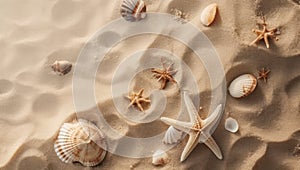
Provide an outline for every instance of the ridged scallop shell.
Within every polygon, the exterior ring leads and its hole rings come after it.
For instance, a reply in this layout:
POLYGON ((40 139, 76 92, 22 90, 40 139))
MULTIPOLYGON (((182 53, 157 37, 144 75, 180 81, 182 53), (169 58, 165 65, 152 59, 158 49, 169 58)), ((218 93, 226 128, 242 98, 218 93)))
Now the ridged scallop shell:
POLYGON ((245 74, 238 77, 232 81, 229 87, 229 92, 232 97, 239 98, 245 97, 247 96, 254 91, 257 85, 257 79, 251 74, 245 74))
POLYGON ((71 63, 67 61, 64 60, 60 61, 56 61, 51 65, 51 69, 52 68, 54 72, 58 73, 60 75, 64 75, 70 72, 72 68, 72 63, 71 63))
POLYGON ((184 132, 180 131, 176 129, 172 126, 170 126, 167 131, 163 139, 163 143, 168 144, 175 144, 179 142, 183 139, 184 135, 184 132))
POLYGON ((168 155, 162 150, 158 150, 153 154, 152 159, 152 164, 156 166, 162 166, 166 164, 167 164, 168 160, 168 155))
POLYGON ((106 144, 102 133, 97 126, 87 120, 79 119, 79 121, 74 123, 64 123, 61 128, 59 132, 58 136, 54 144, 54 148, 57 155, 62 161, 66 163, 79 162, 85 166, 95 166, 103 161, 106 154, 106 144))
POLYGON ((236 133, 238 131, 239 127, 238 122, 233 118, 230 117, 226 119, 225 124, 225 129, 229 131, 229 132, 236 133))
POLYGON ((217 5, 218 4, 214 3, 209 5, 202 11, 200 18, 200 22, 201 21, 203 25, 208 26, 214 21, 217 11, 217 5))
POLYGON ((146 6, 143 0, 123 0, 120 11, 123 18, 128 21, 135 22, 133 21, 138 21, 146 17, 146 6))

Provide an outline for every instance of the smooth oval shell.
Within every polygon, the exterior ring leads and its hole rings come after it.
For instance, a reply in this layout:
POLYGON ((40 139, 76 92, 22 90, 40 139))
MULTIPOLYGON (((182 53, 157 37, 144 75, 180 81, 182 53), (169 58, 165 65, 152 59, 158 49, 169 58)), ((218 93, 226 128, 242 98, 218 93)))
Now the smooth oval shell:
POLYGON ((207 26, 211 25, 215 18, 217 11, 217 5, 218 4, 214 3, 209 5, 202 11, 200 18, 200 22, 201 21, 203 25, 207 26))
POLYGON ((225 129, 229 131, 229 132, 236 133, 238 131, 239 127, 238 122, 234 119, 230 117, 226 119, 225 124, 225 129))
POLYGON ((59 132, 58 136, 54 144, 54 148, 57 155, 62 161, 66 163, 79 162, 85 166, 94 166, 102 162, 106 154, 106 144, 102 133, 97 126, 87 120, 79 119, 79 121, 74 123, 64 123, 61 128, 59 132))
POLYGON ((172 126, 170 126, 167 131, 163 139, 163 143, 168 144, 175 144, 179 142, 183 139, 184 135, 184 132, 180 131, 176 129, 172 126))
POLYGON ((120 11, 123 18, 128 21, 135 22, 133 21, 138 21, 146 17, 146 6, 144 1, 142 0, 123 0, 120 11))
POLYGON ((229 92, 232 97, 239 98, 245 97, 252 93, 255 89, 257 85, 257 79, 251 74, 245 74, 238 77, 232 81, 229 87, 229 92))
POLYGON ((168 160, 168 155, 162 150, 158 150, 153 154, 152 159, 152 164, 156 166, 161 166, 167 164, 168 160))
POLYGON ((54 72, 58 73, 60 75, 64 75, 70 72, 72 68, 72 63, 71 63, 67 61, 64 60, 60 61, 56 61, 51 65, 51 69, 52 68, 54 72))

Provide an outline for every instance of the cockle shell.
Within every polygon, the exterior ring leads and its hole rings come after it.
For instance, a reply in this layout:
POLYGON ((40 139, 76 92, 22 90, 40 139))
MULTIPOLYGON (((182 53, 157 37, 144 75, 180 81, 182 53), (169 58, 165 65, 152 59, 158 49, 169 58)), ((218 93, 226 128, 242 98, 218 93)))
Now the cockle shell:
POLYGON ((183 139, 184 135, 184 132, 180 131, 176 129, 172 126, 170 126, 167 131, 163 139, 163 143, 168 144, 175 144, 179 142, 183 139))
POLYGON ((123 0, 120 11, 123 18, 128 21, 135 22, 133 21, 138 21, 146 17, 146 6, 144 1, 142 0, 123 0))
POLYGON ((72 68, 72 63, 71 63, 67 61, 64 60, 60 61, 56 61, 51 65, 51 69, 52 68, 54 72, 58 73, 60 75, 64 75, 70 72, 72 68))
POLYGON ((167 164, 168 160, 168 155, 162 150, 159 150, 155 151, 155 152, 152 157, 152 164, 156 166, 161 166, 167 164))
POLYGON ((233 118, 230 117, 226 119, 225 124, 225 129, 229 131, 229 132, 236 133, 238 131, 239 127, 238 122, 233 118))
POLYGON ((200 18, 200 22, 201 21, 203 25, 208 26, 214 21, 217 11, 217 5, 218 4, 214 3, 209 5, 202 11, 200 18))
POLYGON ((232 81, 229 87, 229 92, 232 97, 239 98, 245 97, 247 96, 254 91, 257 85, 257 79, 251 74, 245 74, 238 77, 232 81))
POLYGON ((72 123, 64 123, 61 128, 59 132, 58 136, 54 144, 54 148, 57 155, 62 161, 66 163, 79 162, 85 166, 94 166, 102 162, 106 154, 106 144, 102 133, 97 126, 87 120, 79 119, 78 122, 72 123))

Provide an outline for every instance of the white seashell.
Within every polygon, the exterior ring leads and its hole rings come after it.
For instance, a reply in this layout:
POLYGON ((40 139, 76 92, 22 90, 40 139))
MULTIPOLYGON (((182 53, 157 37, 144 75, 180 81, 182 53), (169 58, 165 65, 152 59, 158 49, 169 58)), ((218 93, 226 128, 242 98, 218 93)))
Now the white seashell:
POLYGON ((87 120, 79 119, 79 121, 74 123, 64 123, 61 128, 59 132, 58 136, 54 144, 54 148, 57 155, 62 161, 66 163, 79 162, 85 166, 94 166, 102 162, 106 154, 106 144, 102 133, 97 126, 87 120))
POLYGON ((254 91, 257 85, 257 79, 251 74, 245 74, 238 77, 232 81, 229 87, 229 92, 232 97, 239 98, 245 97, 247 96, 254 91))
POLYGON ((183 139, 184 135, 184 132, 180 131, 176 129, 172 126, 170 126, 167 131, 163 139, 163 143, 168 144, 175 144, 179 142, 183 139))
POLYGON ((52 68, 54 72, 58 73, 60 75, 64 75, 70 72, 72 68, 72 64, 70 62, 63 60, 61 61, 56 61, 51 65, 51 69, 52 68))
POLYGON ((202 11, 200 18, 200 22, 201 21, 203 25, 207 26, 211 25, 215 18, 217 11, 217 5, 218 4, 214 3, 209 5, 202 11))
POLYGON ((168 155, 162 150, 158 150, 153 154, 152 159, 152 164, 156 166, 162 166, 166 164, 167 164, 168 160, 168 155))
POLYGON ((120 11, 123 18, 128 21, 135 22, 133 21, 138 21, 146 17, 146 6, 144 1, 142 0, 123 0, 120 11))
POLYGON ((225 124, 225 129, 229 131, 230 132, 234 133, 238 131, 239 127, 238 122, 234 119, 230 117, 226 119, 225 124))

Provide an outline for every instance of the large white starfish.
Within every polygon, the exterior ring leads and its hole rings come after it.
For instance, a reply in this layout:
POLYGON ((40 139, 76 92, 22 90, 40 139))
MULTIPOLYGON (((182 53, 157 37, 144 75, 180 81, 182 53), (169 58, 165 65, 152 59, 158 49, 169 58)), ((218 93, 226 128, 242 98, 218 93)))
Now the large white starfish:
POLYGON ((197 145, 199 143, 203 143, 215 154, 217 158, 222 159, 223 159, 222 153, 221 152, 218 146, 215 141, 212 137, 211 135, 211 131, 212 127, 214 127, 218 125, 218 121, 222 114, 222 105, 218 105, 218 106, 214 111, 213 113, 209 115, 210 116, 205 119, 201 119, 190 97, 187 92, 184 92, 184 99, 190 119, 190 122, 185 122, 172 119, 164 117, 161 117, 161 120, 165 123, 174 127, 179 130, 183 131, 189 135, 189 138, 187 143, 182 153, 180 160, 182 162, 187 158, 192 151, 197 145))

